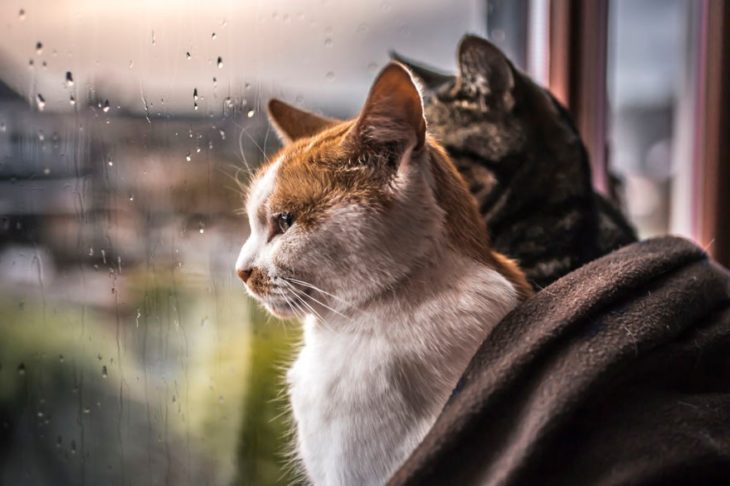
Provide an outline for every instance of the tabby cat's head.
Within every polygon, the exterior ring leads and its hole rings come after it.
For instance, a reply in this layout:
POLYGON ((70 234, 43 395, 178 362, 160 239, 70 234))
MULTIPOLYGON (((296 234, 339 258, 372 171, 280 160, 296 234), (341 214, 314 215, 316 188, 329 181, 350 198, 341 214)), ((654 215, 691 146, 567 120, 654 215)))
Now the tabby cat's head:
POLYGON ((519 169, 519 165, 531 158, 529 152, 550 160, 545 153, 553 149, 551 143, 557 147, 575 142, 576 137, 562 120, 557 105, 546 91, 536 85, 525 75, 517 70, 502 52, 487 40, 469 34, 461 39, 457 55, 457 73, 452 76, 392 53, 393 57, 409 67, 424 86, 425 114, 429 124, 429 130, 439 142, 443 144, 460 169, 477 167, 484 173, 472 175, 486 187, 472 189, 473 193, 485 192, 519 169))
MULTIPOLYGON (((245 282, 249 293, 264 304, 270 312, 280 316, 311 312, 324 313, 357 305, 392 288, 446 238, 448 219, 463 211, 466 219, 459 226, 473 235, 485 234, 476 210, 468 200, 466 189, 454 170, 451 184, 463 189, 463 197, 452 197, 453 208, 442 208, 444 198, 437 199, 431 161, 435 149, 427 137, 420 94, 407 70, 399 63, 390 63, 378 76, 358 117, 350 121, 338 121, 302 111, 277 100, 269 102, 270 118, 285 145, 255 176, 250 187, 246 205, 251 232, 237 259, 236 271, 245 282)), ((476 237, 486 244, 486 235, 476 237)))

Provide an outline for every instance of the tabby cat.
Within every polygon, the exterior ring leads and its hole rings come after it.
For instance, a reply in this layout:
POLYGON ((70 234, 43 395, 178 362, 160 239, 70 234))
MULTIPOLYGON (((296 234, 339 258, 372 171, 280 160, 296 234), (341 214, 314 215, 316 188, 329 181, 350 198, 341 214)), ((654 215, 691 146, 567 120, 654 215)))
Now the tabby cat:
POLYGON ((587 154, 579 135, 566 110, 545 90, 536 85, 527 75, 518 71, 498 48, 481 38, 467 34, 458 47, 458 73, 454 76, 438 72, 393 53, 393 57, 408 66, 423 85, 426 118, 431 132, 446 149, 467 182, 487 225, 493 247, 518 262, 535 288, 540 289, 587 262, 636 240, 636 233, 620 211, 593 189, 587 154))
POLYGON ((486 229, 468 189, 443 149, 427 135, 420 95, 408 71, 398 63, 391 63, 379 74, 357 119, 341 122, 308 113, 274 99, 269 104, 270 118, 286 145, 254 177, 246 204, 251 233, 241 251, 235 268, 250 293, 272 313, 282 317, 302 317, 304 326, 304 344, 286 377, 297 433, 296 451, 310 480, 317 485, 382 485, 415 448, 433 424, 477 347, 501 318, 532 292, 529 285, 516 265, 489 247, 486 229))

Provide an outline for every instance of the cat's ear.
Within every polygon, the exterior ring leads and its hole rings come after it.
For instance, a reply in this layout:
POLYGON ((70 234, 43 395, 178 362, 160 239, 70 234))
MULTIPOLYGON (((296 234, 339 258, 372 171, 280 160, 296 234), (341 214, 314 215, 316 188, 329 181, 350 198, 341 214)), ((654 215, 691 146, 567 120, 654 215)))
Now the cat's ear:
POLYGON ((512 98, 511 94, 515 83, 515 75, 511 63, 498 47, 485 39, 472 35, 465 35, 459 44, 458 53, 459 80, 463 87, 468 89, 476 95, 485 96, 494 96, 508 101, 512 98))
POLYGON ((448 83, 453 83, 455 76, 441 71, 405 57, 395 51, 391 50, 389 54, 391 58, 407 67, 415 78, 419 81, 423 88, 432 92, 437 90, 448 83))
POLYGON ((301 110, 273 97, 268 103, 268 116, 278 135, 282 142, 286 144, 293 142, 300 138, 313 136, 325 129, 339 123, 339 121, 301 110))
POLYGON ((425 141, 426 122, 424 118, 422 100, 418 89, 408 70, 402 65, 396 62, 390 62, 379 74, 372 85, 366 101, 353 128, 353 135, 357 137, 360 142, 378 145, 395 143, 404 147, 412 147, 416 150, 422 147, 425 141))

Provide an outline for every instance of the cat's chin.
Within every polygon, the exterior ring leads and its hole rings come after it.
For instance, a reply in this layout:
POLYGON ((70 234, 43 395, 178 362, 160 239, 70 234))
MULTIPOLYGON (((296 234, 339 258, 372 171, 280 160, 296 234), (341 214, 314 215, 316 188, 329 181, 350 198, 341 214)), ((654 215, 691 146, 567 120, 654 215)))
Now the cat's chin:
POLYGON ((280 319, 290 319, 295 317, 295 313, 289 305, 284 303, 278 303, 264 302, 263 304, 266 310, 271 314, 276 317, 280 319))

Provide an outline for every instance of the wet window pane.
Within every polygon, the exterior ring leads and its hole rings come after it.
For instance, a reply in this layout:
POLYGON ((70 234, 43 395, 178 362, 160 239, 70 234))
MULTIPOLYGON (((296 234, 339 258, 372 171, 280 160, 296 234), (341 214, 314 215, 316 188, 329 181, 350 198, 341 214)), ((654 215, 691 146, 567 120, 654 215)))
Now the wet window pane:
POLYGON ((391 49, 444 68, 454 68, 454 49, 463 32, 486 33, 484 1, 354 1, 160 2, 14 1, 0 3, 0 387, 0 484, 47 485, 239 484, 262 485, 296 481, 289 466, 282 370, 299 335, 299 326, 270 319, 249 300, 232 270, 235 257, 248 232, 241 195, 250 172, 279 146, 262 110, 271 95, 333 115, 352 116, 391 49))

